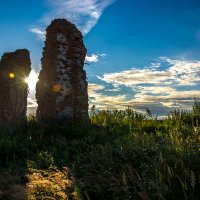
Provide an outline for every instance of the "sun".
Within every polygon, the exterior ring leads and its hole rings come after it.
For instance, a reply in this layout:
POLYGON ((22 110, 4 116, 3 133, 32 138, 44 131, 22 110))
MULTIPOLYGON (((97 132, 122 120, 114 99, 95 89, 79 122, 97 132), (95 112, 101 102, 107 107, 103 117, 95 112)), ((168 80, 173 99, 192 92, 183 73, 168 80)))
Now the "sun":
POLYGON ((27 82, 30 90, 30 91, 35 90, 36 84, 38 80, 38 74, 33 70, 32 70, 29 75, 30 76, 25 79, 26 84, 27 82))

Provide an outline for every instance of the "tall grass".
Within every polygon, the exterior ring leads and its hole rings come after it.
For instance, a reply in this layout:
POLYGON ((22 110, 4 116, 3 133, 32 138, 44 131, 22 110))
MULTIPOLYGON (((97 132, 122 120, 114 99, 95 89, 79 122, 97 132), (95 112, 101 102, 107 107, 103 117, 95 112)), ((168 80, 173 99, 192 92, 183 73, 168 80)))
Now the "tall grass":
POLYGON ((83 199, 122 199, 185 199, 200 199, 200 155, 200 106, 199 99, 195 99, 194 106, 192 111, 185 111, 175 110, 164 120, 158 120, 143 114, 138 113, 130 109, 123 111, 114 110, 110 111, 100 111, 96 113, 93 111, 91 115, 91 125, 82 124, 74 125, 61 122, 41 123, 33 118, 28 120, 26 129, 19 129, 14 132, 10 132, 4 129, 0 130, 0 163, 1 171, 5 171, 14 172, 19 174, 26 170, 44 170, 53 168, 60 169, 67 166, 75 180, 74 192, 78 194, 83 199))

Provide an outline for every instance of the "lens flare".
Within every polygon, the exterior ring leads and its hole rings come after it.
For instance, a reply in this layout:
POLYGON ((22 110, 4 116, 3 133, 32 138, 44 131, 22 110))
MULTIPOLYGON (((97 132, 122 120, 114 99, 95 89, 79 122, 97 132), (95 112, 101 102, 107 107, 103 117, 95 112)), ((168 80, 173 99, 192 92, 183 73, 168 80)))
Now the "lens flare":
POLYGON ((9 76, 12 80, 15 76, 14 73, 9 73, 9 76))
POLYGON ((26 78, 25 79, 25 83, 29 83, 29 77, 28 77, 26 78))
POLYGON ((55 84, 55 86, 54 84, 52 88, 53 92, 57 93, 60 92, 61 88, 62 87, 58 84, 55 84))

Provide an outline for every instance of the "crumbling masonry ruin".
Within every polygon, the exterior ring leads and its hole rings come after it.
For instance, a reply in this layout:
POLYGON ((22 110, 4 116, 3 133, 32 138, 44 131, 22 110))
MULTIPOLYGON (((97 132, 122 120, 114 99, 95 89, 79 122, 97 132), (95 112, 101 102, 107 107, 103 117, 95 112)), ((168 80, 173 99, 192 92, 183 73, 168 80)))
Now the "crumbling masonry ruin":
POLYGON ((0 124, 5 124, 5 123, 19 119, 22 119, 26 117, 27 105, 27 96, 28 94, 27 83, 25 82, 25 78, 28 77, 31 70, 31 64, 30 60, 29 51, 25 49, 20 49, 10 53, 5 53, 2 57, 0 61, 0 124))
POLYGON ((43 56, 41 60, 42 64, 42 68, 39 75, 39 80, 36 87, 36 97, 38 105, 37 114, 38 118, 49 118, 54 119, 65 118, 70 120, 77 121, 85 119, 88 120, 88 98, 87 87, 86 74, 83 68, 85 58, 86 54, 86 49, 83 43, 82 35, 80 31, 71 23, 64 19, 57 19, 52 21, 50 26, 46 29, 47 36, 46 34, 45 48, 44 46, 43 56))

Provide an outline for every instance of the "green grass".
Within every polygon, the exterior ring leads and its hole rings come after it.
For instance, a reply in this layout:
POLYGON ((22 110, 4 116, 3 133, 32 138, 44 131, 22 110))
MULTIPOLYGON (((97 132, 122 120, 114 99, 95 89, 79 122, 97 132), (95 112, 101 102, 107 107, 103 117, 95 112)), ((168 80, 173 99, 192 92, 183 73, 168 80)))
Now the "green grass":
MULTIPOLYGON (((69 196, 69 199, 92 199, 115 200, 152 199, 200 199, 200 110, 199 99, 195 99, 194 107, 193 111, 173 111, 170 116, 164 120, 153 119, 147 115, 140 114, 130 109, 123 111, 101 111, 96 113, 93 111, 91 115, 91 125, 81 124, 67 124, 60 121, 38 123, 36 119, 32 118, 28 119, 27 126, 16 128, 14 132, 2 128, 0 132, 0 166, 2 174, 12 174, 20 176, 25 180, 23 184, 31 181, 30 175, 35 169, 42 173, 49 172, 49 177, 56 173, 60 174, 64 173, 63 170, 66 166, 74 180, 70 190, 59 188, 59 195, 64 196, 63 191, 69 196)), ((60 197, 56 197, 56 191, 51 198, 46 196, 46 199, 63 199, 60 197)), ((45 189, 43 186, 43 191, 39 191, 45 200, 45 189)), ((0 183, 0 197, 3 190, 0 183)), ((53 184, 56 185, 57 178, 53 184)))

